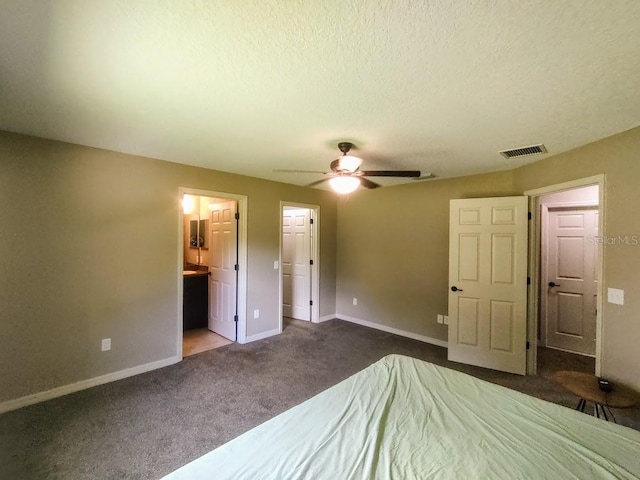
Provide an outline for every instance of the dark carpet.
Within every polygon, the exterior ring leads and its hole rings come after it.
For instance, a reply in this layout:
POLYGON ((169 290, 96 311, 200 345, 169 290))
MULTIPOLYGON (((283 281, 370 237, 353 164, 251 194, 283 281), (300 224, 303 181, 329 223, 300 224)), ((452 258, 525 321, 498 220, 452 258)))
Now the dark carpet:
MULTIPOLYGON (((284 334, 245 345, 234 344, 190 357, 175 365, 0 415, 0 479, 157 479, 257 425, 346 378, 390 353, 404 354, 469 373, 480 378, 573 408, 578 399, 558 386, 552 379, 553 372, 564 369, 594 371, 592 359, 546 349, 539 350, 539 372, 537 376, 523 377, 453 363, 446 361, 446 349, 337 320, 333 320, 319 325, 296 321, 287 322, 284 334)), ((614 410, 618 422, 640 430, 640 409, 614 410)))

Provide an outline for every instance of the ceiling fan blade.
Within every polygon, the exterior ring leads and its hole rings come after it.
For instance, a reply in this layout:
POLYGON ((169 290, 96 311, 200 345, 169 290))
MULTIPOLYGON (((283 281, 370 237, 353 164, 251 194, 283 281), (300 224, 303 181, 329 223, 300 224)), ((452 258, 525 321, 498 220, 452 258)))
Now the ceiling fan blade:
POLYGON ((391 171, 378 170, 376 171, 361 171, 361 174, 365 176, 390 177, 421 177, 421 171, 411 170, 403 171, 405 170, 391 171))
POLYGON ((432 173, 426 173, 417 178, 413 178, 414 181, 418 181, 436 178, 436 175, 432 173))
POLYGON ((323 178, 323 179, 315 181, 309 184, 305 185, 307 187, 312 187, 320 184, 330 179, 328 178, 323 178))
POLYGON ((306 170, 286 169, 273 169, 272 171, 275 173, 308 173, 321 174, 325 174, 329 172, 319 171, 306 170))
POLYGON ((366 188, 371 189, 379 188, 381 185, 365 178, 363 177, 359 177, 362 186, 366 188))

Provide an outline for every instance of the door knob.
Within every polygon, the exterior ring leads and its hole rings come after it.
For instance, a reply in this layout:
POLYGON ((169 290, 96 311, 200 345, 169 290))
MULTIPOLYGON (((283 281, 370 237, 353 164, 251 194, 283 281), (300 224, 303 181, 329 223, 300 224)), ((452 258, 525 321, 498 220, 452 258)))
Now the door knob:
POLYGON ((559 287, 560 285, 561 284, 557 284, 552 281, 548 283, 548 286, 553 288, 554 287, 559 287))
POLYGON ((457 286, 452 286, 451 289, 452 292, 462 292, 463 290, 456 287, 457 286))

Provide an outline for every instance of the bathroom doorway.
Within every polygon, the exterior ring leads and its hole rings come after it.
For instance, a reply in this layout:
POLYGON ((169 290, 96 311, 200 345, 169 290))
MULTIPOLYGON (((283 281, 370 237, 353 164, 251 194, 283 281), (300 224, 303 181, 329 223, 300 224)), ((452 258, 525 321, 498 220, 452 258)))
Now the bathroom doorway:
POLYGON ((246 258, 247 254, 246 237, 246 197, 232 194, 181 188, 180 193, 183 203, 180 222, 180 265, 181 269, 179 295, 179 321, 178 349, 186 356, 226 345, 235 341, 243 344, 246 336, 245 324, 246 312, 246 258))

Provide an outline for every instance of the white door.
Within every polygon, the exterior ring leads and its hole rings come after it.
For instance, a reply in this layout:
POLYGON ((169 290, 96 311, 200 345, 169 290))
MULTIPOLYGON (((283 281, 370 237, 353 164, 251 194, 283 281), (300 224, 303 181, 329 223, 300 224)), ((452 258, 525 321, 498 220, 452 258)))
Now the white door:
POLYGON ((210 205, 210 260, 209 275, 210 279, 209 286, 209 313, 208 328, 213 331, 231 340, 236 341, 236 324, 237 258, 237 234, 236 201, 210 205))
POLYGON ((311 245, 311 209, 284 209, 283 214, 282 249, 283 316, 309 321, 311 317, 311 262, 312 258, 311 245))
POLYGON ((448 360, 524 375, 526 371, 526 321, 528 201, 527 197, 476 198, 450 201, 449 283, 449 313, 448 360))
POLYGON ((596 270, 597 247, 595 241, 598 234, 598 209, 578 209, 574 208, 549 208, 547 218, 543 249, 544 260, 541 291, 543 295, 542 316, 545 326, 545 346, 595 356, 597 279, 596 270))

